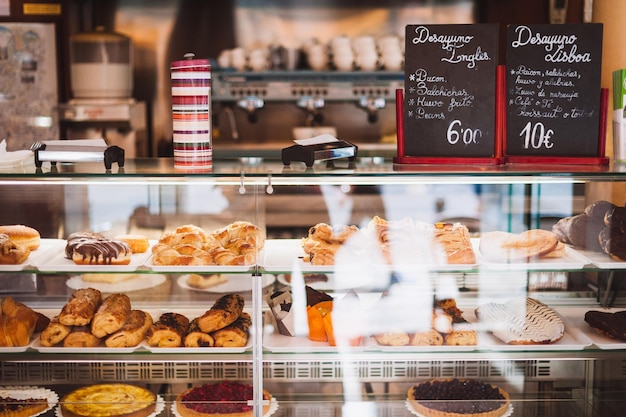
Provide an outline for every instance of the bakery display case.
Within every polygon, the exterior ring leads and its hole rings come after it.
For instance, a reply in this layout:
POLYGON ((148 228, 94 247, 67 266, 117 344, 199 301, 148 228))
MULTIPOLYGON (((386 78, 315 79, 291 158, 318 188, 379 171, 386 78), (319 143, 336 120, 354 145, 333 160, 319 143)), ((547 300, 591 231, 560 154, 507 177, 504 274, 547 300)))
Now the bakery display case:
MULTIPOLYGON (((626 260, 621 259, 625 170, 619 166, 573 166, 401 167, 364 158, 347 167, 316 163, 313 167, 215 162, 212 173, 188 174, 174 170, 171 159, 136 159, 109 170, 96 163, 23 166, 0 173, 0 191, 5 209, 0 214, 1 225, 23 224, 38 230, 41 244, 20 263, 0 265, 3 337, 7 332, 12 302, 43 315, 44 328, 31 327, 25 345, 0 347, 1 398, 7 408, 20 394, 5 387, 26 387, 29 395, 49 398, 45 415, 71 416, 56 405, 83 386, 130 384, 154 393, 156 405, 144 415, 185 415, 175 404, 181 393, 204 384, 239 383, 252 387, 252 398, 224 400, 258 416, 409 416, 413 415, 618 416, 623 405, 625 344, 620 313, 625 310, 621 290, 626 260), (100 294, 96 305, 146 313, 153 336, 156 325, 176 316, 186 330, 215 310, 233 312, 234 330, 218 342, 214 329, 200 327, 193 345, 183 345, 187 330, 177 332, 183 339, 171 345, 150 342, 148 332, 134 345, 112 347, 102 335, 89 347, 81 336, 73 346, 43 336, 50 323, 60 321, 68 304, 89 290, 100 294), (101 233, 104 240, 139 236, 150 242, 147 251, 130 255, 127 263, 86 264, 67 258, 68 238, 75 232, 101 233), (602 226, 592 233, 592 217, 602 208, 602 226), (423 391, 444 391, 443 397, 419 397, 423 391), (247 239, 244 245, 233 250, 233 242, 247 239)), ((199 387, 195 403, 212 404, 199 387)), ((66 324, 76 334, 85 323, 66 324)), ((86 396, 86 404, 102 401, 86 396)), ((93 323, 86 333, 96 335, 93 323)))

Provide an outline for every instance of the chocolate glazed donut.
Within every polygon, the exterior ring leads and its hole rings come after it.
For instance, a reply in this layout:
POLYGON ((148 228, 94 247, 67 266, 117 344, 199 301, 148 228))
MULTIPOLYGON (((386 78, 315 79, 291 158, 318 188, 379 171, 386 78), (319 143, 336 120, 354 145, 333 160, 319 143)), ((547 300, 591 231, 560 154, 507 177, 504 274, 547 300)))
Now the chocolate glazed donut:
POLYGON ((130 260, 131 251, 129 246, 125 242, 113 240, 85 240, 77 243, 74 247, 72 258, 76 264, 96 264, 101 265, 128 264, 130 260))

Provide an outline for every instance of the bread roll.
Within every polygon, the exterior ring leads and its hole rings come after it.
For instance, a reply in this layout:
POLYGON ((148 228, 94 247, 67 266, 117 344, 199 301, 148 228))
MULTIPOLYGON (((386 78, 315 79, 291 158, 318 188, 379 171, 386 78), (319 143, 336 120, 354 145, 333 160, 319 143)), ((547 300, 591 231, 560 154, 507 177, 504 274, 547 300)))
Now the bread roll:
POLYGON ((23 225, 0 225, 0 234, 6 234, 15 243, 19 246, 29 249, 31 251, 37 250, 40 246, 40 233, 35 229, 31 227, 23 225))
POLYGON ((404 346, 408 345, 410 341, 410 337, 408 333, 404 332, 386 332, 384 333, 373 335, 378 344, 386 346, 404 346))
POLYGON ((101 345, 101 339, 92 334, 89 326, 73 326, 71 329, 69 334, 64 338, 63 343, 63 347, 97 347, 101 345))
POLYGON ((67 326, 75 326, 88 325, 102 302, 102 295, 99 290, 92 288, 82 288, 75 291, 72 294, 69 301, 64 305, 59 316, 59 322, 67 326))
POLYGON ((409 345, 414 346, 436 346, 443 345, 444 339, 442 335, 434 329, 414 333, 410 335, 409 345))
POLYGON ((57 345, 61 343, 70 332, 71 330, 70 326, 67 326, 59 322, 59 318, 60 317, 56 316, 49 322, 48 326, 44 329, 40 335, 40 344, 45 347, 52 347, 57 345))
POLYGON ((476 331, 472 330, 453 330, 451 333, 444 335, 444 345, 453 346, 473 346, 477 345, 477 335, 476 331))
POLYGON ((119 330, 127 321, 131 311, 131 306, 130 299, 126 294, 118 293, 114 293, 106 297, 95 314, 91 322, 91 332, 97 337, 102 338, 119 330))
POLYGON ((8 235, 4 234, 0 234, 0 264, 16 265, 20 264, 26 260, 30 254, 30 250, 27 248, 18 245, 10 239, 8 235))

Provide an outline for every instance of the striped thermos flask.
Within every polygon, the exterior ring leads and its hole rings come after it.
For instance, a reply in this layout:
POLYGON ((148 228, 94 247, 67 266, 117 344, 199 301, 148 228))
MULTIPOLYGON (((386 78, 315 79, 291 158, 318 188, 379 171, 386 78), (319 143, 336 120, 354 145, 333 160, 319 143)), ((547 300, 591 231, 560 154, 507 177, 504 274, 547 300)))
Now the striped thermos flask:
POLYGON ((211 67, 208 59, 194 59, 194 54, 188 52, 183 60, 172 62, 171 67, 172 112, 173 126, 173 140, 174 168, 195 172, 204 172, 212 170, 211 121, 211 67))

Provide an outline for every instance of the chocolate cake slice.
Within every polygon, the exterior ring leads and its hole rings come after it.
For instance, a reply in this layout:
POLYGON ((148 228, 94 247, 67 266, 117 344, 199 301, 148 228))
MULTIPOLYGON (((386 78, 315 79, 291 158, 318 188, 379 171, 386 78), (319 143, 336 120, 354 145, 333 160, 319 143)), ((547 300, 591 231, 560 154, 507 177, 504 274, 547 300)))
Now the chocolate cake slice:
POLYGON ((592 327, 602 334, 615 339, 626 341, 626 311, 623 311, 612 313, 592 310, 585 313, 584 320, 592 327))

